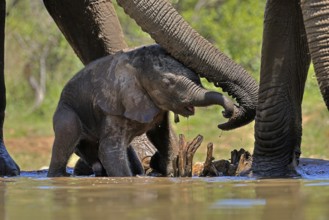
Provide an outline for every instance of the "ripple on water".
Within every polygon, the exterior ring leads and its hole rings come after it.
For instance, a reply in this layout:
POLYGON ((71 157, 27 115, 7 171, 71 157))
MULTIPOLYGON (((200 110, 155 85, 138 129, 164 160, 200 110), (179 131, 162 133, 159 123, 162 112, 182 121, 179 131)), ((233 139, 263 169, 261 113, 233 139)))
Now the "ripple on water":
POLYGON ((264 199, 222 199, 217 201, 210 207, 213 209, 218 209, 235 208, 239 209, 244 208, 251 208, 255 206, 265 206, 266 204, 266 200, 264 199))
POLYGON ((329 182, 327 181, 323 182, 319 182, 309 183, 305 184, 305 186, 329 186, 329 182))

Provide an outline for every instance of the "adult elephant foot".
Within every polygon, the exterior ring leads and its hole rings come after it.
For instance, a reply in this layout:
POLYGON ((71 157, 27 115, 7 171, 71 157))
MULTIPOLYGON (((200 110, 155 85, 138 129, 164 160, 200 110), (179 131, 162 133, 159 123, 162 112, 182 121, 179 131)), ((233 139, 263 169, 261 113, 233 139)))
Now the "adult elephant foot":
POLYGON ((16 176, 20 174, 20 169, 19 167, 11 157, 6 149, 6 148, 2 140, 0 140, 0 176, 16 176))
POLYGON ((281 178, 296 177, 300 176, 296 170, 297 164, 298 166, 297 159, 294 158, 287 166, 281 159, 275 160, 270 160, 267 158, 258 156, 254 156, 253 158, 252 165, 252 176, 254 177, 269 178, 281 178))

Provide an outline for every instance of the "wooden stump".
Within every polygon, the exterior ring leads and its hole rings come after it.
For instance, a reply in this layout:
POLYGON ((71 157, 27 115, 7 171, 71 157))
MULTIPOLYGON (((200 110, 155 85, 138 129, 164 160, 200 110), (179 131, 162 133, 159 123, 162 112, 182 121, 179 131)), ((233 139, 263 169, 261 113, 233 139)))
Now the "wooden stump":
POLYGON ((174 177, 190 177, 192 176, 192 172, 193 158, 195 153, 201 144, 203 140, 203 136, 199 135, 190 143, 191 142, 186 142, 184 134, 180 134, 179 137, 179 150, 178 155, 174 158, 173 163, 174 177))
POLYGON ((249 174, 251 170, 252 162, 252 156, 249 152, 244 150, 245 149, 240 149, 240 151, 243 150, 244 152, 240 154, 239 160, 235 174, 237 176, 244 176, 249 174))
POLYGON ((219 173, 215 166, 214 167, 213 161, 215 158, 213 156, 213 144, 211 143, 210 142, 207 146, 207 150, 206 159, 204 163, 204 166, 200 176, 202 177, 209 176, 219 176, 219 173))
POLYGON ((205 162, 203 164, 203 168, 199 176, 202 177, 209 176, 207 177, 222 176, 242 176, 246 175, 250 172, 251 168, 252 161, 252 157, 250 153, 242 148, 238 151, 239 150, 235 150, 231 151, 231 158, 229 162, 229 160, 225 160, 223 159, 214 161, 213 152, 213 144, 209 142, 207 149, 207 154, 205 162))

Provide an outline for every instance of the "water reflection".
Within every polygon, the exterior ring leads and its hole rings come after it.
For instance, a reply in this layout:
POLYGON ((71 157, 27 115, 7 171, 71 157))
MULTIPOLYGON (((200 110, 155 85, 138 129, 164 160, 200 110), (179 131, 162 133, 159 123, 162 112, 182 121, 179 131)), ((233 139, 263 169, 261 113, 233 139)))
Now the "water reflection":
POLYGON ((303 220, 303 204, 301 188, 301 184, 302 184, 300 180, 263 180, 261 184, 255 184, 255 189, 256 197, 266 199, 267 203, 263 211, 263 217, 269 220, 274 219, 296 219, 303 220))
POLYGON ((54 179, 44 178, 26 178, 0 179, 0 219, 108 219, 178 219, 182 220, 193 219, 242 219, 246 220, 265 219, 326 219, 329 214, 327 208, 329 200, 329 180, 312 180, 290 179, 260 180, 241 178, 151 178, 58 178, 54 179))
POLYGON ((231 208, 238 208, 236 209, 245 208, 251 208, 254 206, 265 206, 266 204, 266 200, 264 199, 222 199, 218 201, 211 207, 214 208, 224 208, 222 209, 231 208))

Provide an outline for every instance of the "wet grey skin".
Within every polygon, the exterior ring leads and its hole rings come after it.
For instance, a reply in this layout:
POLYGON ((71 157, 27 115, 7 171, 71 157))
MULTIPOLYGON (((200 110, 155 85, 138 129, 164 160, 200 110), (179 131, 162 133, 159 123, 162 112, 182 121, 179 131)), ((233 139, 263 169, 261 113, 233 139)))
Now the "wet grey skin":
POLYGON ((131 176, 144 173, 135 153, 128 147, 133 138, 158 126, 169 110, 186 117, 193 115, 195 106, 221 105, 224 109, 223 116, 228 117, 234 117, 235 109, 234 103, 218 92, 210 91, 202 87, 198 76, 169 55, 164 49, 157 45, 152 45, 145 47, 123 51, 97 60, 88 65, 71 79, 63 89, 53 120, 55 136, 48 175, 49 177, 66 176, 66 166, 69 158, 75 151, 87 165, 100 175, 104 174, 101 167, 103 167, 107 176, 131 176))

